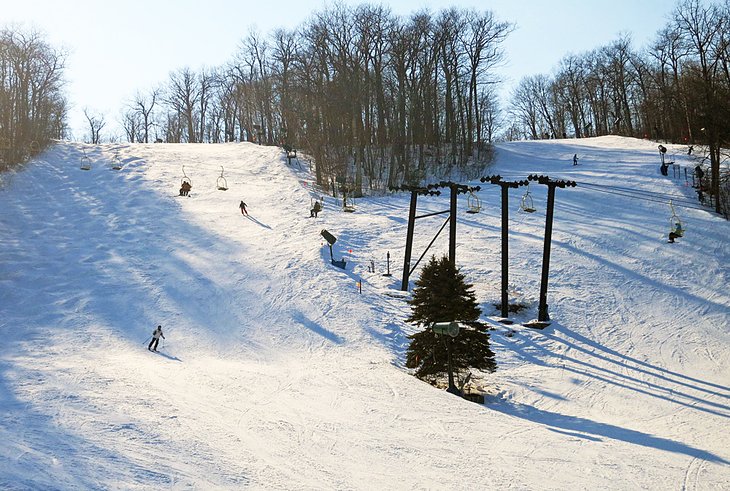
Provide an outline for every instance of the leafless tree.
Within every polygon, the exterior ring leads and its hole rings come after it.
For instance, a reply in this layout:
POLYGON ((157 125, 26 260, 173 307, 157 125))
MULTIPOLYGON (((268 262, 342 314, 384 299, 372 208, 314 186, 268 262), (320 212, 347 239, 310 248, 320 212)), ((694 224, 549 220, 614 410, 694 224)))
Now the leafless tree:
POLYGON ((127 141, 131 143, 142 142, 144 137, 142 131, 143 125, 139 113, 130 109, 126 109, 121 116, 121 122, 127 141))
POLYGON ((158 102, 160 94, 160 89, 153 89, 146 94, 144 94, 138 91, 129 105, 132 114, 126 119, 136 122, 135 127, 141 130, 141 135, 137 137, 139 142, 149 143, 150 132, 155 123, 153 116, 153 112, 158 102))
POLYGON ((66 128, 65 121, 67 110, 67 104, 62 92, 65 53, 49 46, 38 32, 6 28, 0 31, 0 158, 7 164, 15 163, 24 159, 32 149, 43 148, 51 138, 62 138, 66 128))
POLYGON ((89 131, 87 143, 97 144, 101 143, 101 131, 106 125, 104 114, 93 114, 88 108, 84 108, 83 113, 87 120, 89 127, 89 131))
POLYGON ((168 125, 169 132, 167 140, 171 142, 184 141, 191 143, 197 143, 198 114, 197 110, 200 103, 200 90, 196 74, 190 68, 185 68, 172 72, 170 75, 166 93, 165 100, 175 117, 168 116, 168 123, 174 119, 179 131, 175 131, 168 125))

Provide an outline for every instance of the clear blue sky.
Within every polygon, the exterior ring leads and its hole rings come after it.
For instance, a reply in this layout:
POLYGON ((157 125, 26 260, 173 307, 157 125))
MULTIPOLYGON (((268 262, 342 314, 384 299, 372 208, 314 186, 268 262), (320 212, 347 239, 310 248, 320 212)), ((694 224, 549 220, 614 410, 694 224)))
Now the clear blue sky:
MULTIPOLYGON (((15 24, 40 30, 52 45, 65 48, 69 53, 66 71, 67 91, 72 108, 70 122, 74 135, 81 140, 86 129, 82 108, 105 114, 108 129, 120 133, 117 122, 123 105, 138 90, 146 91, 167 79, 170 72, 185 66, 195 70, 204 66, 213 67, 229 61, 242 39, 253 26, 263 34, 278 27, 295 28, 313 12, 333 3, 324 1, 260 0, 255 2, 235 0, 127 0, 120 2, 101 0, 0 0, 0 20, 5 26, 15 24)), ((622 33, 631 33, 635 48, 646 47, 666 21, 677 2, 668 0, 615 0, 608 2, 589 0, 443 0, 439 1, 395 0, 389 2, 345 0, 346 4, 370 3, 387 5, 396 15, 406 15, 425 8, 435 11, 452 6, 494 11, 498 19, 516 24, 516 29, 505 43, 506 63, 499 71, 506 83, 504 93, 523 76, 551 72, 562 57, 569 53, 581 53, 612 41, 622 33)))

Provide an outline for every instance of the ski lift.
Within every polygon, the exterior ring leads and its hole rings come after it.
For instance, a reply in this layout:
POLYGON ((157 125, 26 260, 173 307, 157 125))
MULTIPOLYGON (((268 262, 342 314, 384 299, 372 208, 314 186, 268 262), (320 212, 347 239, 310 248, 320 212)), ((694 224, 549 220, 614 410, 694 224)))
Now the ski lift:
POLYGON ((349 204, 346 196, 344 196, 343 199, 343 211, 346 212, 351 213, 355 211, 355 207, 354 198, 350 198, 349 204))
POLYGON ((91 170, 91 163, 89 158, 84 151, 84 154, 80 162, 80 169, 83 170, 91 170))
POLYGON ((325 203, 324 196, 319 196, 321 197, 310 197, 310 209, 312 209, 313 208, 315 203, 319 203, 320 209, 320 211, 324 209, 325 203))
POLYGON ((221 167, 221 173, 220 177, 218 177, 216 186, 218 190, 220 190, 224 191, 228 189, 227 182, 224 176, 223 177, 224 170, 222 165, 221 167))
POLYGON ((117 152, 114 156, 111 166, 112 170, 121 170, 123 165, 118 153, 117 152))
POLYGON ((35 141, 31 141, 29 149, 30 150, 30 154, 33 155, 40 153, 40 146, 38 142, 34 140, 35 141))
POLYGON ((520 210, 527 213, 532 213, 536 211, 534 204, 533 199, 529 190, 529 183, 525 192, 521 199, 520 210))
POLYGON ((674 234, 674 235, 679 237, 683 237, 684 230, 683 225, 680 219, 676 214, 671 199, 669 203, 672 214, 670 218, 670 234, 674 234))
POLYGON ((469 194, 467 198, 467 208, 466 213, 473 214, 479 213, 481 209, 481 203, 478 197, 473 191, 469 191, 469 194))
POLYGON ((186 183, 190 186, 192 186, 192 184, 191 180, 186 174, 184 168, 184 164, 182 167, 183 178, 181 180, 181 185, 186 183))

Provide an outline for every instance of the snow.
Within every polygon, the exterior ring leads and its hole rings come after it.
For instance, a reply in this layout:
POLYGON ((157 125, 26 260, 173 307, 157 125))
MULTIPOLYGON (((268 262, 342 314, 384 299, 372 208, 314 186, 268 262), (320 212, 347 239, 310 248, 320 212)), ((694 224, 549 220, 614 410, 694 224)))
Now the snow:
MULTIPOLYGON (((481 185, 482 214, 466 214, 466 197, 459 201, 457 264, 477 291, 500 369, 478 381, 487 396, 484 406, 463 400, 416 379, 402 365, 412 327, 404 322, 410 311, 400 287, 409 197, 405 193, 357 199, 355 213, 342 213, 331 196, 317 219, 309 218, 310 199, 319 196, 307 160, 289 165, 280 149, 244 143, 212 145, 57 143, 20 171, 3 175, 0 193, 0 489, 24 489, 730 489, 730 291, 730 223, 697 206, 676 206, 687 233, 674 244, 667 244, 670 198, 681 204, 693 202, 693 189, 682 179, 660 176, 655 142, 617 137, 502 143, 490 173, 521 180, 534 173, 578 181, 577 188, 557 189, 548 301, 552 325, 543 331, 497 324, 494 304, 500 301, 500 219, 498 186, 481 185), (322 228, 337 236, 333 256, 347 260, 346 270, 332 266, 322 228), (145 350, 151 331, 160 323, 165 334, 158 355, 145 350), (189 198, 177 197, 183 168, 194 184, 189 198), (633 196, 604 192, 609 185, 635 189, 633 196), (215 189, 222 165, 230 190, 215 189), (390 252, 392 277, 384 277, 386 252, 390 252), (247 202, 251 218, 240 215, 239 200, 247 202), (110 169, 117 154, 125 164, 122 170, 110 169), (93 169, 79 169, 85 151, 93 169), (655 201, 636 199, 638 194, 663 197, 655 201)), ((524 321, 537 317, 546 186, 531 184, 537 213, 518 212, 522 189, 510 191, 510 293, 530 307, 514 319, 524 321)), ((416 222, 415 262, 445 218, 441 215, 416 222)), ((419 198, 419 213, 446 209, 447 196, 419 198)), ((667 145, 672 160, 693 168, 685 146, 667 145)), ((448 240, 442 234, 431 253, 446 254, 448 240)))

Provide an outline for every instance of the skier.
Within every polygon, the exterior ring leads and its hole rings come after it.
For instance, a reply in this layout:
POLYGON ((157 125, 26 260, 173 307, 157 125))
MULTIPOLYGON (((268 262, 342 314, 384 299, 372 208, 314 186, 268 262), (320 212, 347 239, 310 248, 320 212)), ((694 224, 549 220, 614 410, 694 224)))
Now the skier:
POLYGON ((239 207, 241 210, 242 215, 248 216, 247 210, 246 207, 247 206, 244 201, 241 201, 239 207))
POLYGON ((574 154, 573 161, 573 166, 578 165, 578 159, 577 154, 574 154))
POLYGON ((320 201, 315 201, 313 207, 310 211, 310 217, 312 217, 317 218, 318 212, 322 211, 321 210, 321 206, 319 202, 320 201))
POLYGON ((704 202, 703 186, 703 182, 702 180, 704 176, 704 172, 700 164, 695 167, 695 174, 697 178, 696 189, 697 187, 698 198, 700 202, 704 202))
POLYGON ((156 352, 160 337, 165 338, 164 334, 163 336, 161 325, 157 325, 159 326, 153 331, 152 335, 152 339, 148 346, 148 350, 156 352))

